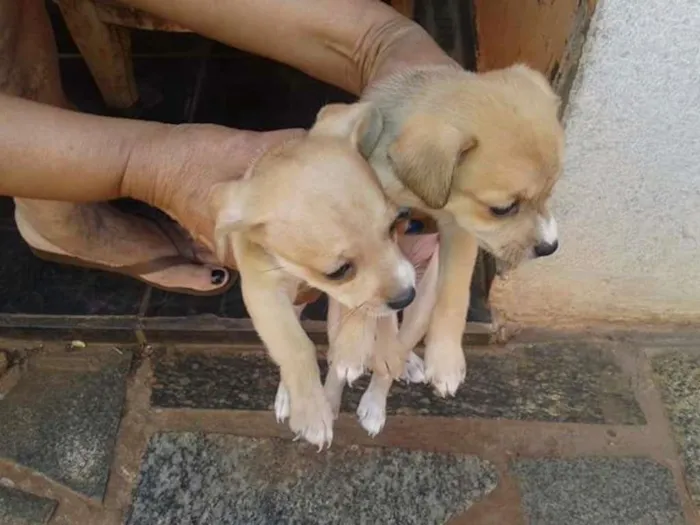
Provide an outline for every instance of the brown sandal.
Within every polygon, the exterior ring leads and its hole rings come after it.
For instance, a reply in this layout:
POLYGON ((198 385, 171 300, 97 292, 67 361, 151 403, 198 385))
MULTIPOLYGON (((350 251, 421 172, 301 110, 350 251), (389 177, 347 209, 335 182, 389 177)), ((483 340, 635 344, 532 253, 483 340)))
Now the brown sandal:
POLYGON ((124 266, 110 266, 81 259, 73 256, 54 253, 30 247, 31 251, 39 258, 46 261, 73 266, 110 272, 128 276, 139 280, 152 287, 168 292, 178 293, 197 296, 212 296, 221 295, 230 290, 237 280, 238 273, 233 273, 227 269, 228 281, 224 286, 208 291, 200 291, 188 288, 176 287, 166 287, 144 279, 142 275, 159 271, 179 265, 191 265, 192 261, 180 255, 165 256, 141 263, 124 266))

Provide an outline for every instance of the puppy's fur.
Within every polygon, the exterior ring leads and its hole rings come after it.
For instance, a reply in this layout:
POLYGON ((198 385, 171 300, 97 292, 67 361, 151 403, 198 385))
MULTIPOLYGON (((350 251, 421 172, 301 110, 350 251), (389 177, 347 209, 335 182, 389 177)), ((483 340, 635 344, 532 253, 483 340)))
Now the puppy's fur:
MULTIPOLYGON (((372 123, 383 130, 377 142, 365 148, 370 161, 390 199, 398 205, 422 210, 437 220, 440 236, 440 263, 436 303, 427 327, 425 359, 426 376, 440 395, 453 395, 465 377, 466 365, 461 344, 469 301, 469 289, 478 246, 482 246, 497 258, 500 269, 507 270, 530 258, 552 253, 558 244, 556 224, 547 207, 548 200, 561 171, 563 151, 563 130, 558 119, 559 100, 542 75, 523 65, 476 75, 451 66, 409 70, 392 77, 368 90, 363 99, 376 105, 382 118, 372 123)), ((334 365, 341 379, 350 379, 365 362, 361 351, 357 357, 346 356, 334 365)), ((397 377, 402 371, 392 363, 405 363, 406 354, 386 364, 390 376, 397 377)), ((357 336, 348 330, 342 337, 351 340, 357 336)), ((354 325, 364 326, 359 319, 354 325)))
POLYGON ((360 103, 351 105, 332 105, 321 110, 313 127, 305 137, 293 140, 272 149, 255 162, 242 180, 225 183, 214 189, 214 204, 218 212, 215 236, 219 254, 232 247, 241 276, 243 297, 254 325, 274 361, 279 365, 286 396, 276 401, 277 418, 290 418, 290 427, 298 435, 320 447, 331 442, 333 414, 323 391, 316 359, 316 350, 299 323, 293 303, 301 282, 323 291, 343 305, 372 318, 393 312, 390 303, 415 287, 415 274, 412 266, 401 253, 392 236, 397 218, 397 209, 385 196, 374 173, 360 153, 360 144, 371 144, 377 134, 376 128, 366 125, 376 117, 370 104, 360 103))

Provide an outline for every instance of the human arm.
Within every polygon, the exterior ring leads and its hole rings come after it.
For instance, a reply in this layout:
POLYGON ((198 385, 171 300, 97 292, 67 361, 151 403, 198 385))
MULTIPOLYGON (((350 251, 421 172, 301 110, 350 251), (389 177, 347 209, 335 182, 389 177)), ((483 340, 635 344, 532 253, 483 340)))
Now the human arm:
POLYGON ((403 16, 389 6, 377 0, 300 0, 293 2, 282 0, 121 0, 124 4, 152 13, 187 27, 198 33, 242 50, 278 61, 303 71, 313 77, 358 95, 370 84, 408 66, 455 64, 419 25, 403 16))

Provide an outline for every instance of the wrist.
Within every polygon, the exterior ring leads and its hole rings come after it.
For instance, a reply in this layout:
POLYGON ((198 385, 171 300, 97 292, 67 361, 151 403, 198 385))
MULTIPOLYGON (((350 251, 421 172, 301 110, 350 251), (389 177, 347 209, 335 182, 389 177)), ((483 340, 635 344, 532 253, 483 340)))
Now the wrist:
POLYGON ((448 55, 422 27, 417 23, 397 14, 394 20, 376 28, 366 40, 365 48, 356 55, 362 57, 372 57, 372 59, 361 62, 363 83, 363 91, 384 80, 402 71, 418 68, 441 66, 460 67, 458 63, 448 55))
POLYGON ((167 147, 168 137, 176 126, 168 124, 149 122, 139 122, 145 126, 130 137, 125 147, 127 154, 127 160, 122 175, 120 187, 120 197, 139 200, 153 206, 157 206, 158 195, 156 191, 158 184, 158 179, 163 170, 163 155, 168 155, 167 147))

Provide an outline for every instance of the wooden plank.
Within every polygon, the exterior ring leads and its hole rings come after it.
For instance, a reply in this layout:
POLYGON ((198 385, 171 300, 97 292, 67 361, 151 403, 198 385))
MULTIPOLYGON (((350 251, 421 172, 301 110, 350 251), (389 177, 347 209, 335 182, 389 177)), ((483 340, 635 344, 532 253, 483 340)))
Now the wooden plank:
POLYGON ((558 84, 577 63, 589 19, 598 0, 473 0, 476 32, 477 36, 477 69, 483 71, 505 67, 516 62, 524 62, 540 71, 558 84))

